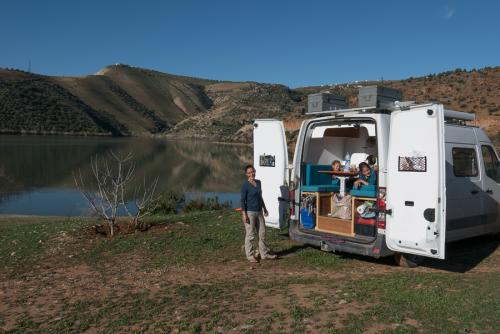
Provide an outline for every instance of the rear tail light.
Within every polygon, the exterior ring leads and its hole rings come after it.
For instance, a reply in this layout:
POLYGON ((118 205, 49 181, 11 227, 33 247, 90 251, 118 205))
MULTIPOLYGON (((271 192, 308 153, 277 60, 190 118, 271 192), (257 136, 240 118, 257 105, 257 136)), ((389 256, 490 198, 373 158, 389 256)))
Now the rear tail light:
POLYGON ((386 201, 385 203, 386 197, 386 188, 384 188, 380 187, 379 189, 377 201, 378 210, 380 210, 378 214, 377 221, 377 228, 381 229, 385 229, 386 225, 386 215, 384 211, 386 207, 386 201))

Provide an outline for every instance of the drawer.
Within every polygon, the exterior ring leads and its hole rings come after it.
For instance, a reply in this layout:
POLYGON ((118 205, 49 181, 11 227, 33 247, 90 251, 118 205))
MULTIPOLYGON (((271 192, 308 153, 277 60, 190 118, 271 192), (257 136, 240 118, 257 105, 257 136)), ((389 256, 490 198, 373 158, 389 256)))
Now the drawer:
POLYGON ((354 234, 352 220, 347 220, 335 218, 324 216, 318 216, 317 221, 316 230, 326 232, 344 235, 348 235, 350 236, 354 234))

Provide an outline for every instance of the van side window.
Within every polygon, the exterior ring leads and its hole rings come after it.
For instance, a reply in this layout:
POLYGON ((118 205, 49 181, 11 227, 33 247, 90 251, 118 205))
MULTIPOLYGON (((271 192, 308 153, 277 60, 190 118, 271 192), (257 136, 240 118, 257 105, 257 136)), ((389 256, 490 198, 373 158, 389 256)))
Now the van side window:
POLYGON ((486 175, 497 182, 498 183, 500 183, 500 168, 498 159, 492 147, 490 146, 483 145, 481 149, 483 158, 486 175))
POLYGON ((454 175, 458 177, 472 177, 478 175, 477 158, 475 149, 459 147, 452 148, 453 166, 454 175))

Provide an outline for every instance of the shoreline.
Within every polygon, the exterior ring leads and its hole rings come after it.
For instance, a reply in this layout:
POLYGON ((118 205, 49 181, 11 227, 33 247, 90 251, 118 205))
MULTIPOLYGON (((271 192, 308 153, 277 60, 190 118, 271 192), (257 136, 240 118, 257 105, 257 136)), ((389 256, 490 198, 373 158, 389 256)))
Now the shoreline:
POLYGON ((24 132, 8 132, 0 131, 0 136, 21 137, 33 137, 37 136, 42 137, 57 137, 62 138, 66 137, 75 138, 95 138, 118 139, 130 139, 134 138, 149 139, 166 139, 170 141, 202 141, 215 144, 241 146, 252 146, 252 143, 238 142, 222 141, 201 137, 190 137, 174 136, 166 134, 162 135, 145 133, 143 134, 138 133, 130 135, 114 136, 109 134, 87 133, 72 133, 60 132, 56 133, 24 132))

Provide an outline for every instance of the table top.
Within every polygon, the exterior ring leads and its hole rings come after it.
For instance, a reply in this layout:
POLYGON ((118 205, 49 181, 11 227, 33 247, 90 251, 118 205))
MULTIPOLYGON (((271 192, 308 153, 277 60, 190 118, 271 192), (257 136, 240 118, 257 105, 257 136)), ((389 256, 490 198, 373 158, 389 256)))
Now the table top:
POLYGON ((322 173, 324 173, 339 176, 356 176, 360 173, 359 172, 353 171, 342 171, 324 170, 320 170, 317 172, 322 173))

